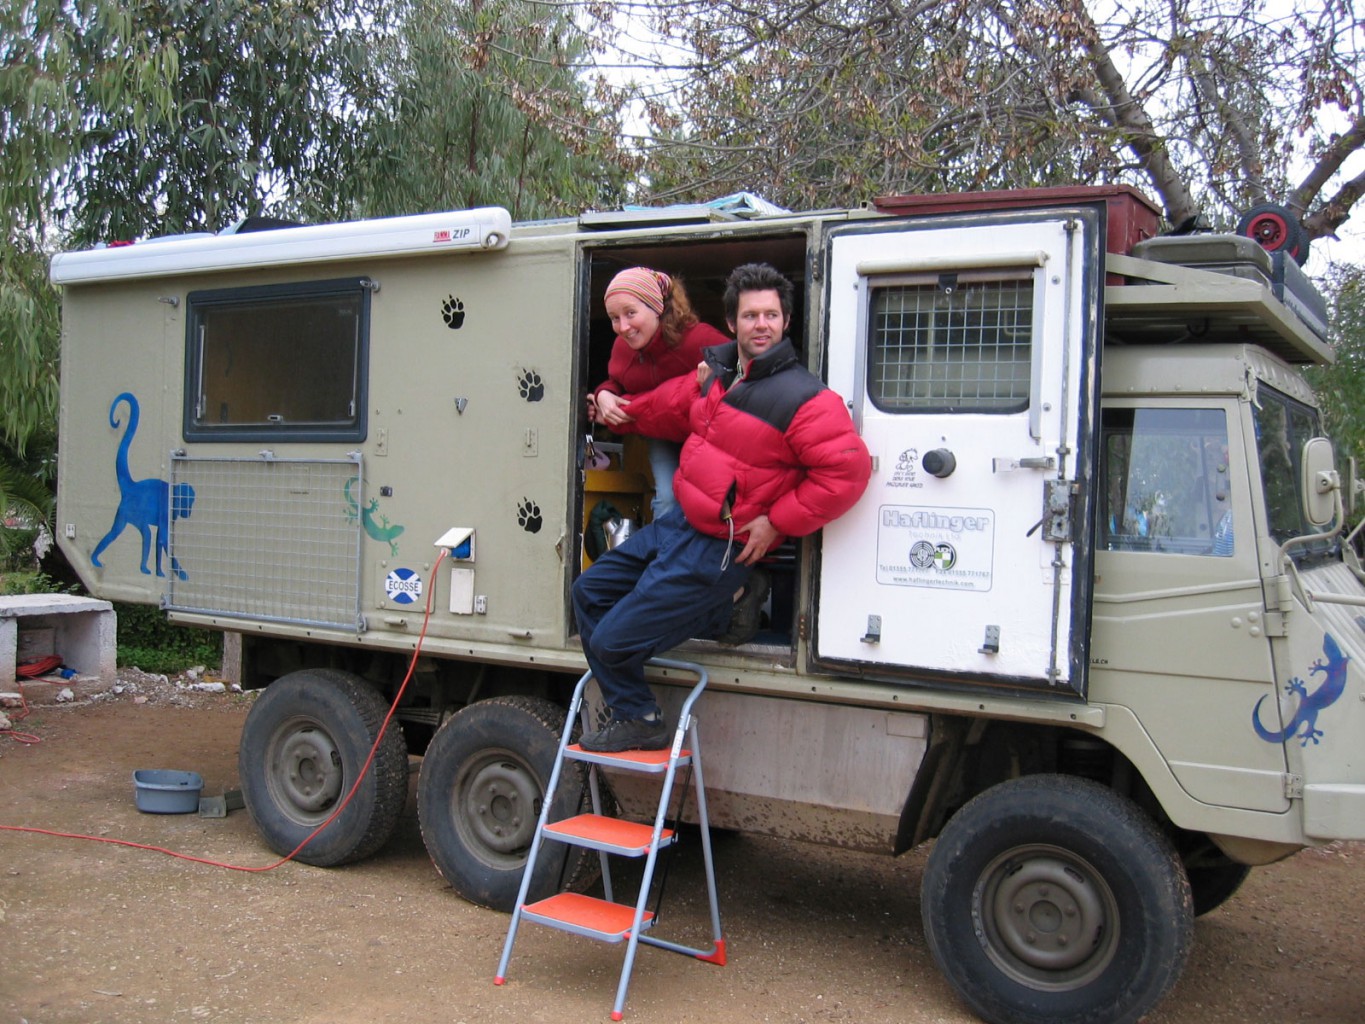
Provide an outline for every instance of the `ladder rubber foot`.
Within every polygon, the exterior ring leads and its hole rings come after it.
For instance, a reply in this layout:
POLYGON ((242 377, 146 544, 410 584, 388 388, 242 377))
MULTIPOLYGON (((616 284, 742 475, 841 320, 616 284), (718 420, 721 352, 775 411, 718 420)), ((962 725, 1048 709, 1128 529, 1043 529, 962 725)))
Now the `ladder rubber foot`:
POLYGON ((623 1018, 623 1013, 620 1011, 611 1011, 610 1018, 614 1021, 621 1021, 623 1018))
POLYGON ((720 966, 725 966, 727 962, 726 953, 726 942, 724 938, 716 940, 714 952, 707 954, 697 954, 696 958, 702 961, 714 964, 720 966))
POLYGON ((495 976, 494 981, 495 986, 501 986, 505 984, 505 978, 502 976, 495 976))

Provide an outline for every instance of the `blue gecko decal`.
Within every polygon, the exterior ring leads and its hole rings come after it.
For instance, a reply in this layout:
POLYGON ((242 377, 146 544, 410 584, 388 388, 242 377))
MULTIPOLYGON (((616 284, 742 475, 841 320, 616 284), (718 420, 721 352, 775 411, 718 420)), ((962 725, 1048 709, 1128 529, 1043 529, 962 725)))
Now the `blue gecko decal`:
POLYGON ((1259 711, 1266 696, 1260 697, 1253 711, 1252 723, 1257 735, 1270 743, 1283 743, 1294 737, 1299 737, 1302 746, 1307 746, 1310 740, 1316 745, 1324 732, 1315 726, 1319 713, 1337 701, 1344 692, 1350 658, 1344 654, 1331 634, 1324 634, 1323 650, 1326 660, 1317 660, 1310 668, 1309 672, 1323 674, 1325 678, 1320 687, 1310 694, 1301 678, 1296 676, 1286 685, 1285 690, 1298 696, 1299 702, 1292 718, 1281 732, 1272 732, 1263 727, 1259 718, 1259 711))
POLYGON ((364 508, 360 507, 351 492, 352 485, 358 482, 359 477, 351 477, 344 486, 344 494, 347 504, 345 512, 348 521, 353 523, 359 518, 366 533, 373 539, 388 543, 392 555, 396 556, 398 552, 397 537, 404 532, 405 527, 401 525, 391 525, 386 516, 378 513, 379 503, 377 498, 371 498, 364 508))

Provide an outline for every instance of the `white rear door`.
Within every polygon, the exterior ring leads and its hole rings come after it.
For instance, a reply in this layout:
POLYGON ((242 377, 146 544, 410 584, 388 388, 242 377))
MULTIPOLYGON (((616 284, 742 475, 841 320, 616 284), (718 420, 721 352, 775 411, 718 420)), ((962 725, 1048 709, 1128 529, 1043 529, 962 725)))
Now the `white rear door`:
POLYGON ((875 461, 871 484, 856 508, 822 531, 814 656, 819 665, 877 675, 1019 685, 1031 690, 1084 693, 1090 586, 1092 427, 1097 416, 1102 210, 1080 207, 843 225, 827 237, 828 381, 845 398, 875 461))

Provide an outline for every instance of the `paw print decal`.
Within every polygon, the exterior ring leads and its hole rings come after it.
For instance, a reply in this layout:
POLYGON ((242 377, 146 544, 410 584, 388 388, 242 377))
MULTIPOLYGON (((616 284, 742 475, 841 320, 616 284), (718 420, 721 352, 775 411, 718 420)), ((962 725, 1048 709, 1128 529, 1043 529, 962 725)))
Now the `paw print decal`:
POLYGON ((463 302, 451 294, 442 304, 442 315, 448 327, 453 330, 459 329, 463 324, 465 317, 465 308, 463 302))
POLYGON ((519 382, 519 391, 522 398, 530 404, 543 400, 545 387, 542 378, 533 370, 523 369, 519 382))
POLYGON ((541 511, 536 503, 529 498, 525 498, 518 504, 518 523, 527 533, 538 533, 542 527, 543 523, 541 511))

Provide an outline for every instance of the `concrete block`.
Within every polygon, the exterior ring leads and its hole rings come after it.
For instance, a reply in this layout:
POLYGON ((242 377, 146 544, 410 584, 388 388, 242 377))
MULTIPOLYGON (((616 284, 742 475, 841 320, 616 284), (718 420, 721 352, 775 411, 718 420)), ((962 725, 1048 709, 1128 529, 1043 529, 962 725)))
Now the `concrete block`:
POLYGON ((84 676, 96 677, 107 686, 116 681, 116 615, 110 602, 72 595, 41 594, 0 596, 0 686, 7 687, 16 681, 16 665, 19 660, 21 623, 23 632, 52 630, 52 652, 62 658, 64 664, 84 676))

